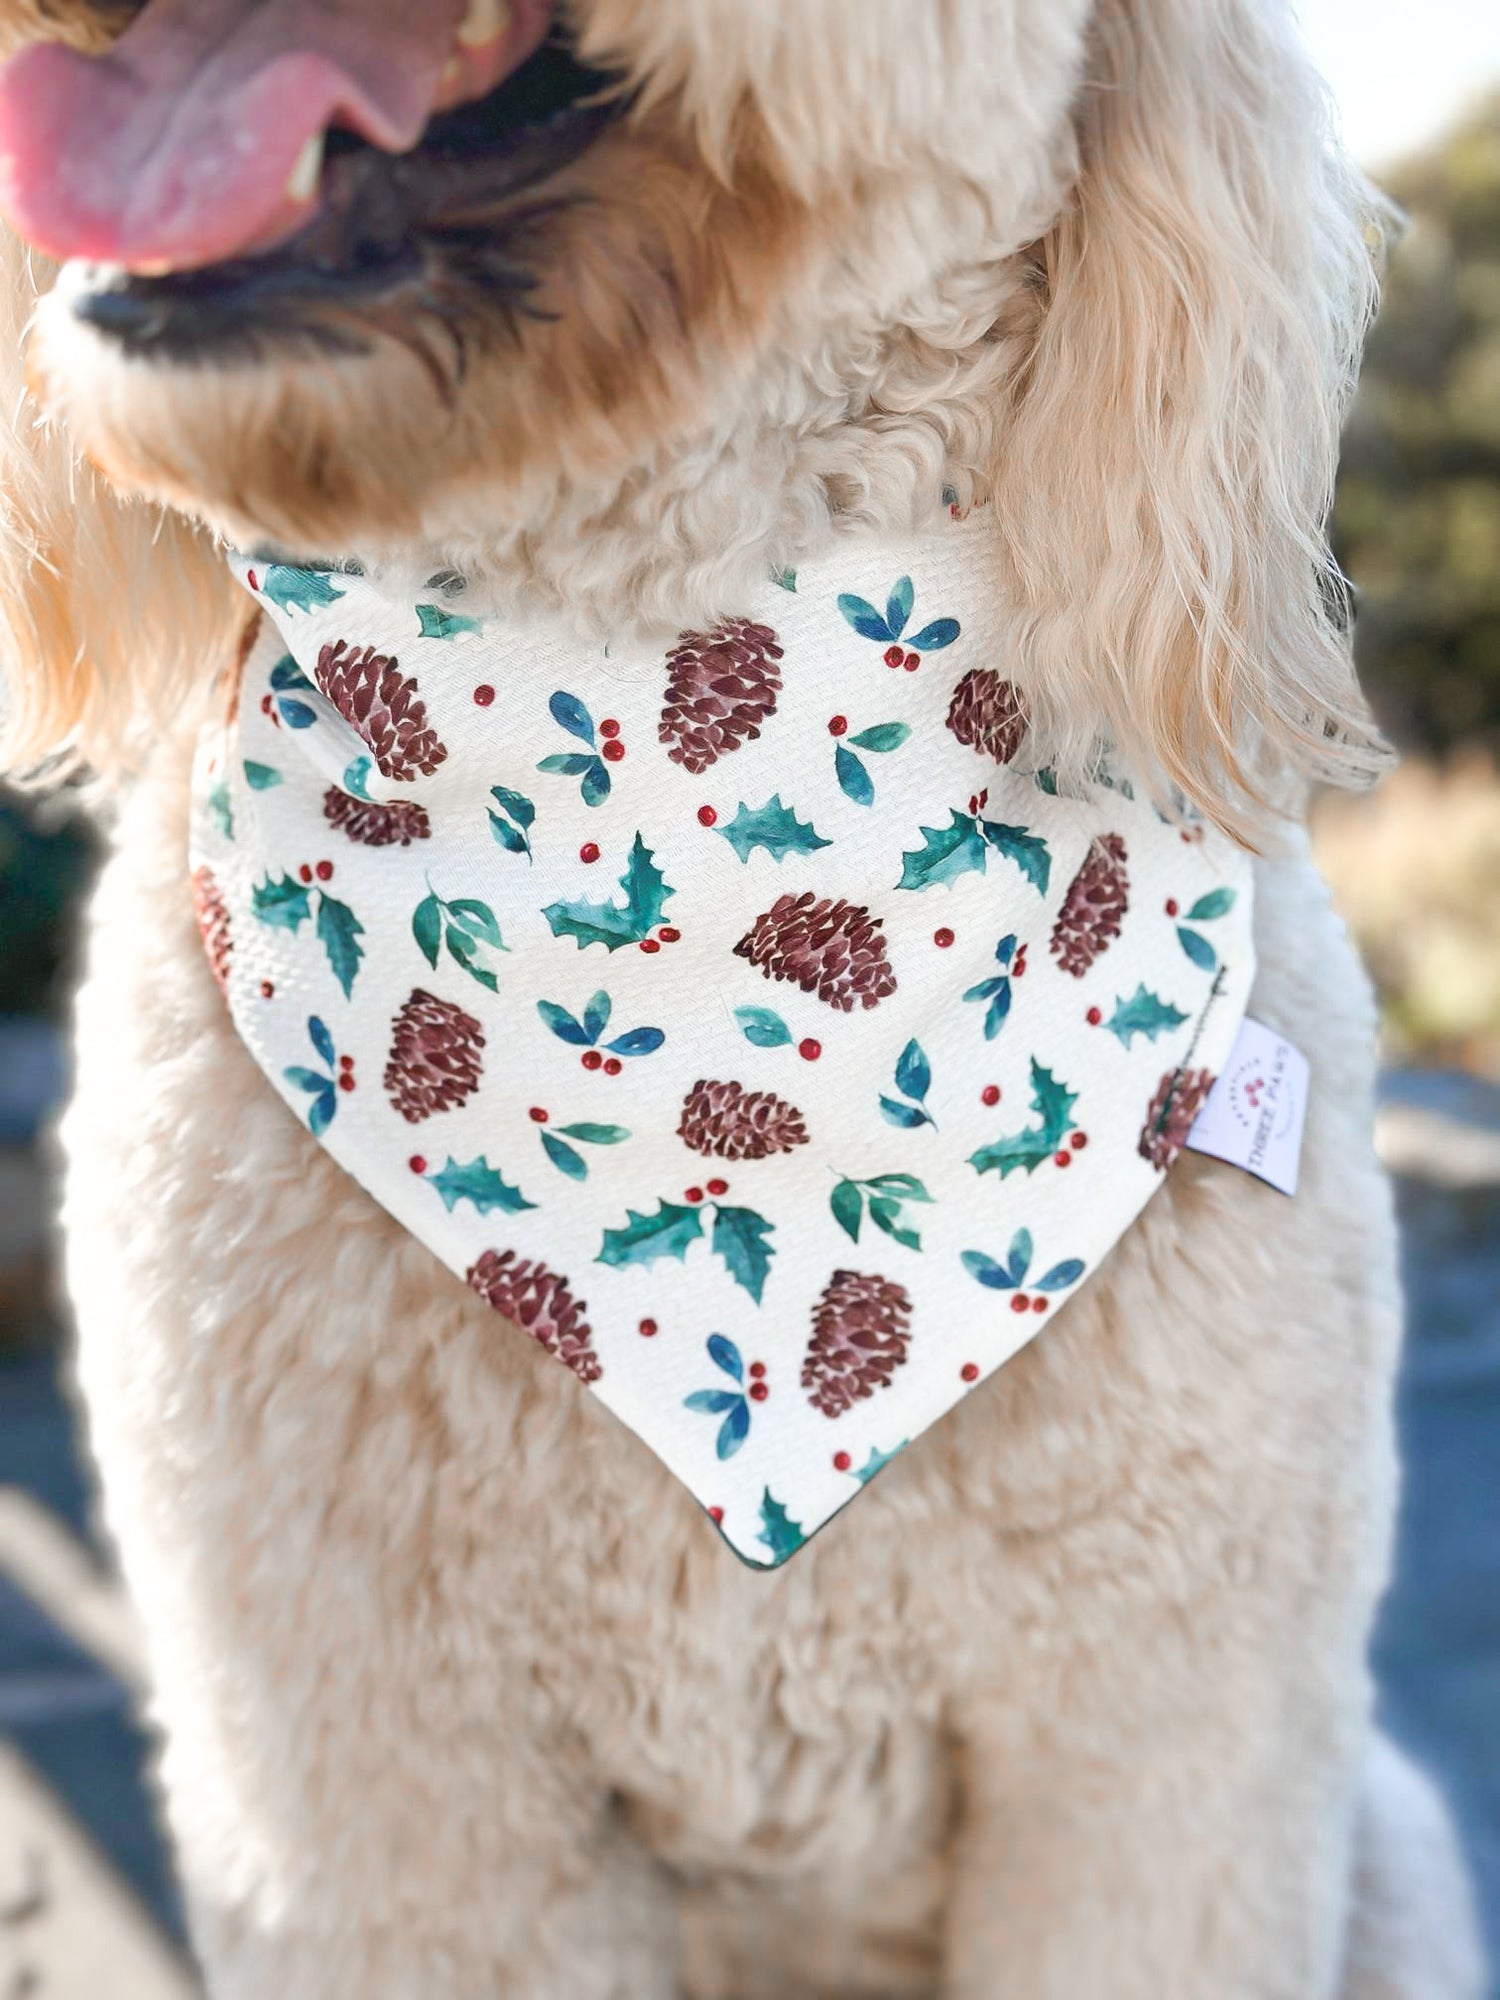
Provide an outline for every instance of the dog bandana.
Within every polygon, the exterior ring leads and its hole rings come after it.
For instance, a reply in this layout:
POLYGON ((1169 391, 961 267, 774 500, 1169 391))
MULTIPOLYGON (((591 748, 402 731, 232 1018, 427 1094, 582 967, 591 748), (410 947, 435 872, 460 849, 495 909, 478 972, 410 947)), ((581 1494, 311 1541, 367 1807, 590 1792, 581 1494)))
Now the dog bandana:
POLYGON ((1006 676, 991 530, 979 514, 893 547, 870 541, 773 579, 732 617, 664 644, 591 646, 547 627, 468 615, 460 580, 436 577, 415 604, 354 573, 232 560, 264 615, 224 721, 204 732, 196 772, 191 881, 206 950, 242 1038, 280 1096, 343 1167, 477 1293, 544 1347, 661 1456, 750 1564, 779 1565, 898 1452, 1049 1323, 1161 1184, 1235 1038, 1253 973, 1250 867, 1244 852, 1201 824, 1168 820, 1108 769, 1075 797, 1027 761, 1025 697, 1006 676))

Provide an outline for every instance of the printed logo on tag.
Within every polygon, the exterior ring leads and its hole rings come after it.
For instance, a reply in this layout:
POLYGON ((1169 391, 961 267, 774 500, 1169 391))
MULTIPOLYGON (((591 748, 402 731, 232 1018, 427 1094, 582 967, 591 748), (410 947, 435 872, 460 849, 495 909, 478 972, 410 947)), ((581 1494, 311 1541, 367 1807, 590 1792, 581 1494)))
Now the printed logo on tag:
POLYGON ((1222 1071, 1186 1141, 1187 1148, 1243 1168, 1289 1196, 1296 1192, 1310 1071, 1306 1058, 1286 1039, 1246 1015, 1222 1071))

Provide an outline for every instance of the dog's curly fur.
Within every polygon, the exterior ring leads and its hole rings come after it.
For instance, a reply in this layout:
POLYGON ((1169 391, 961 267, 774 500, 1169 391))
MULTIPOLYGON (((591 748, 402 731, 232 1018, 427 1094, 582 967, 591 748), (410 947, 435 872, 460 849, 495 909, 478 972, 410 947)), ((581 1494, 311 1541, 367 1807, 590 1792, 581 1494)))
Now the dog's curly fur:
MULTIPOLYGON (((357 356, 268 351, 200 369, 121 358, 10 243, 1 364, 14 371, 0 564, 14 759, 56 753, 135 773, 95 912, 67 1149, 69 1264, 90 1420, 112 1526, 152 1634, 167 1797, 213 2000, 733 2000, 835 1993, 1005 2000, 1476 2000, 1482 1980, 1462 1870, 1436 1797, 1370 1729, 1364 1643, 1388 1556, 1398 1304, 1388 1200, 1370 1150, 1372 1009, 1349 947, 1295 838, 1259 864, 1257 1013, 1308 1051, 1315 1075, 1301 1192, 1292 1203, 1220 1165, 1189 1157, 1057 1324, 948 1418, 781 1575, 751 1576, 725 1557, 690 1498, 577 1386, 451 1280, 290 1121, 237 1041, 195 944, 185 861, 185 759, 203 697, 245 618, 212 535, 348 554, 402 577, 444 566, 593 628, 673 629, 721 612, 751 579, 840 537, 920 522, 944 482, 988 508, 1009 555, 1012 672, 1058 760, 1075 765, 1100 738, 1252 840, 1307 776, 1357 778, 1382 755, 1358 701, 1322 535, 1341 412, 1372 303, 1380 206, 1343 160, 1280 0, 575 0, 579 49, 630 79, 631 110, 556 180, 559 204, 531 247, 544 312, 507 323, 456 366, 378 328, 357 356)), ((5 2, 4 33, 108 37, 99 9, 5 2)))

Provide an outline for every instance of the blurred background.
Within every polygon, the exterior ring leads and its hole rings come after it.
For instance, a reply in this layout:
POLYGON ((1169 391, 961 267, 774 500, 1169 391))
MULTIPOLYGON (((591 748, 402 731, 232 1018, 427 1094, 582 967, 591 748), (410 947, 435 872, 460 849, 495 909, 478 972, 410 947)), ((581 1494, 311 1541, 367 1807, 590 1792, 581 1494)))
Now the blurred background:
MULTIPOLYGON (((1500 793, 1500 6, 1482 0, 1303 0, 1304 31, 1339 101, 1350 146, 1408 214, 1348 435, 1336 520, 1336 549, 1358 592, 1357 646, 1366 688, 1406 761, 1372 796, 1323 798, 1314 815, 1318 855, 1380 988, 1386 1066, 1378 1142, 1398 1188, 1411 1331, 1400 1404, 1407 1466, 1398 1566, 1376 1641, 1386 1723, 1440 1773, 1460 1813, 1500 1963, 1500 793)), ((65 1083, 64 1031, 79 901, 96 860, 92 835, 65 798, 38 803, 0 792, 0 2000, 99 2000, 180 2000, 195 1992, 149 1792, 149 1749, 132 1716, 141 1673, 139 1642, 91 1535, 89 1491, 66 1398, 66 1333, 54 1311, 48 1175, 39 1137, 65 1083)))

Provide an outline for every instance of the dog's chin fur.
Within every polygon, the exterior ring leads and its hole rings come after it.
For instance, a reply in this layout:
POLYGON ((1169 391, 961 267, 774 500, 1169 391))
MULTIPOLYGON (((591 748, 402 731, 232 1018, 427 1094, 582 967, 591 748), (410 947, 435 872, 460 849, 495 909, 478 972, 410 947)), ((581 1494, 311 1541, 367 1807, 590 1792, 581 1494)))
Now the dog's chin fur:
MULTIPOLYGON (((1310 772, 1351 781, 1380 760, 1354 684, 1323 540, 1340 417, 1373 298, 1378 205, 1341 158, 1280 0, 576 0, 580 54, 623 75, 632 106, 548 191, 568 195, 530 245, 543 317, 499 317, 460 370, 423 328, 363 320, 369 351, 331 361, 288 349, 218 367, 132 361, 85 326, 11 241, 0 350, 9 410, 0 583, 13 758, 82 757, 109 776, 145 763, 99 903, 68 1132, 70 1266, 87 1394, 113 1528, 152 1628, 167 1794, 215 2000, 786 2000, 854 1993, 992 2000, 1478 2000, 1482 1974, 1453 1838, 1426 1784, 1369 1736, 1363 1647, 1387 1555, 1397 1303, 1388 1207, 1369 1149, 1369 998, 1305 859, 1259 865, 1255 1012, 1305 1045, 1314 1077, 1302 1190, 1294 1204, 1217 1164, 1188 1159, 1059 1320, 775 1579, 737 1569, 683 1491, 561 1371, 452 1282, 290 1120, 236 1040, 193 937, 185 859, 185 744, 247 617, 215 535, 422 575, 443 566, 596 630, 671 628, 732 609, 746 585, 832 539, 924 521, 947 483, 987 513, 1008 557, 1006 672, 1025 686, 1043 755, 1077 766, 1102 738, 1230 828, 1256 830, 1310 772)), ((0 35, 107 36, 97 13, 0 1, 0 35)))

